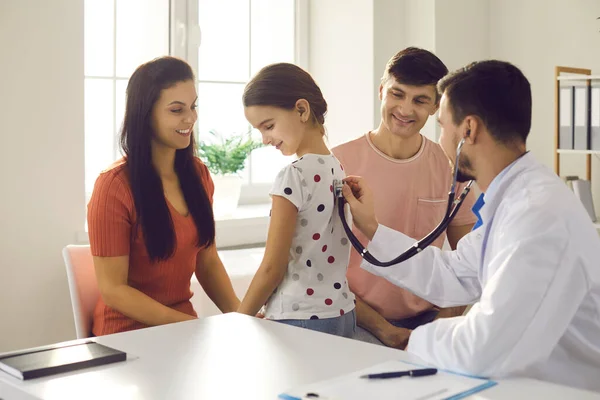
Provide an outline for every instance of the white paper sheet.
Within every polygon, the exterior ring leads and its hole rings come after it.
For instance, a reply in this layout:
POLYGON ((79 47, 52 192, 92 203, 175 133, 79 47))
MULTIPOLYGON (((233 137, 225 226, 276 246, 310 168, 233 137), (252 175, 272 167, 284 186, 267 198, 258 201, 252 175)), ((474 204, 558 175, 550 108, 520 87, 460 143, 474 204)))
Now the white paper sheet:
POLYGON ((399 361, 392 361, 381 364, 347 375, 293 389, 285 394, 280 395, 280 399, 284 400, 303 399, 312 399, 307 394, 312 393, 319 395, 313 399, 320 400, 363 400, 367 399, 390 400, 433 400, 462 398, 467 393, 473 393, 497 384, 492 381, 439 371, 434 375, 422 377, 404 377, 388 379, 360 379, 361 375, 384 372, 401 371, 424 368, 399 361))

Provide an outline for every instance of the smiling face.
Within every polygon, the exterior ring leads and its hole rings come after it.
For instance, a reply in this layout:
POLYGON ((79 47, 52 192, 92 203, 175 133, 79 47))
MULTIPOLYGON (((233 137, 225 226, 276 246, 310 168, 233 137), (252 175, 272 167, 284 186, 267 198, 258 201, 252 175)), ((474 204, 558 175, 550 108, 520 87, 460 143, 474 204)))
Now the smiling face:
POLYGON ((193 80, 179 82, 172 86, 161 91, 160 97, 154 105, 152 112, 152 119, 154 132, 153 139, 153 144, 171 148, 177 150, 187 148, 190 144, 190 139, 193 132, 193 126, 197 119, 196 103, 197 97, 196 89, 193 80))
POLYGON ((406 138, 410 137, 419 133, 425 124, 429 116, 434 114, 437 110, 436 97, 436 89, 434 85, 417 86, 402 84, 391 75, 381 84, 379 92, 381 101, 381 112, 382 122, 386 129, 393 134, 406 138))
POLYGON ((248 106, 244 110, 246 118, 254 128, 260 131, 262 138, 264 144, 276 147, 282 154, 287 156, 296 154, 303 140, 306 127, 306 120, 309 116, 296 108, 289 110, 282 108, 270 106, 248 106))

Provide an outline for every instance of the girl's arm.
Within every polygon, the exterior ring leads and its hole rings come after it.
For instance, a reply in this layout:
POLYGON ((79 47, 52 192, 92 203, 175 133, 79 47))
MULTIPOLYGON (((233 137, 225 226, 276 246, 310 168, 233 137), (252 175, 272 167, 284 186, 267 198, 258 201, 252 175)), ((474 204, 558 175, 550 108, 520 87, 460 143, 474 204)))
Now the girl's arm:
POLYGON ((232 312, 237 311, 240 305, 240 301, 237 297, 233 289, 231 281, 216 250, 214 243, 210 248, 204 249, 198 253, 195 273, 198 280, 208 296, 223 313, 232 312))
POLYGON ((295 205, 288 200, 280 196, 274 195, 272 203, 271 218, 267 239, 265 253, 263 260, 237 312, 254 316, 265 303, 282 280, 287 270, 290 250, 294 233, 298 211, 295 205))

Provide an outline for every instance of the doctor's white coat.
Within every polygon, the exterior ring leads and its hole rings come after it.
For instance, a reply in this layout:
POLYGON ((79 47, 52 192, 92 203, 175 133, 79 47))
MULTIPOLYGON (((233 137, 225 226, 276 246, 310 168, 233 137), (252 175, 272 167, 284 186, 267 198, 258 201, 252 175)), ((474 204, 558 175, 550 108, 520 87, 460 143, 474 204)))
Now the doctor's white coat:
MULTIPOLYGON (((484 224, 460 240, 456 251, 448 252, 431 247, 406 262, 387 268, 375 267, 363 260, 363 268, 392 282, 441 307, 475 304, 466 316, 442 319, 414 329, 406 349, 432 365, 462 373, 490 377, 526 376, 582 388, 600 391, 600 238, 581 203, 554 173, 537 162, 531 154, 526 154, 510 166, 493 181, 484 197, 485 204, 480 212, 484 224)), ((368 250, 380 260, 390 260, 415 243, 413 239, 380 224, 368 250)))

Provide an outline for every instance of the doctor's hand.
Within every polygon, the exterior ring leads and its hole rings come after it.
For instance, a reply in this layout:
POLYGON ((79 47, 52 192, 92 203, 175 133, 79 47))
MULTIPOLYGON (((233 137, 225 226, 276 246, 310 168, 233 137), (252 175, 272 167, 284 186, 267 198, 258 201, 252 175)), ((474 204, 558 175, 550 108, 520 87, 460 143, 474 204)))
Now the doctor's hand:
POLYGON ((375 215, 373 195, 371 191, 367 186, 363 178, 356 176, 349 176, 344 179, 345 184, 342 189, 343 194, 352 214, 353 224, 371 241, 378 227, 378 223, 375 215))

